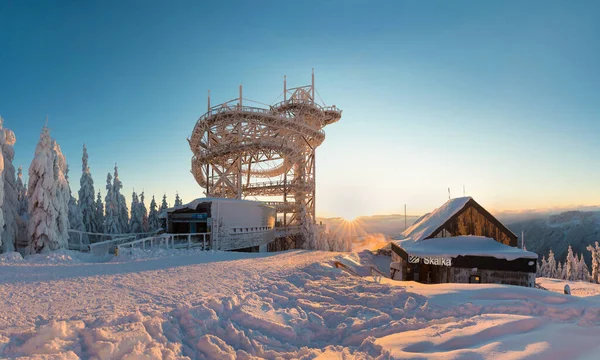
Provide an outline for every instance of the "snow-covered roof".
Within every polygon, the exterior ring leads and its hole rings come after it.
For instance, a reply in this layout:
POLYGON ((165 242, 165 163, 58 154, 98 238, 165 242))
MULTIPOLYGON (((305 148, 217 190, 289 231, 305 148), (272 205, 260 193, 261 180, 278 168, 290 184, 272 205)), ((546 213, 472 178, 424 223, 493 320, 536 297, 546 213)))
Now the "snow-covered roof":
POLYGON ((418 219, 415 223, 402 233, 402 240, 419 241, 425 239, 441 226, 449 219, 463 208, 472 198, 470 197, 461 197, 448 200, 445 204, 444 204, 430 213, 425 215, 418 219))
POLYGON ((174 212, 178 210, 187 209, 196 210, 199 205, 205 203, 217 203, 215 202, 224 203, 236 203, 253 204, 263 206, 269 206, 259 201, 255 201, 238 199, 224 198, 198 198, 186 204, 169 208, 164 211, 168 213, 174 212))
POLYGON ((520 258, 537 259, 538 254, 518 248, 505 245, 491 238, 479 236, 455 236, 457 237, 433 238, 416 242, 408 240, 394 242, 400 246, 410 255, 422 257, 446 257, 469 256, 487 256, 510 261, 520 258))

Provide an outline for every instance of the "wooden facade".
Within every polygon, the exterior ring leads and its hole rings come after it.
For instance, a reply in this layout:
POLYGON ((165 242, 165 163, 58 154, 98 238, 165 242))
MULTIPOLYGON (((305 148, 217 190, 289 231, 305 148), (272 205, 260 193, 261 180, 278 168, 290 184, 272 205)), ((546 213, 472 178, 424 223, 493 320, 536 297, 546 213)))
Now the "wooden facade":
POLYGON ((480 205, 471 198, 463 208, 451 217, 429 235, 425 238, 446 237, 469 235, 482 236, 492 238, 499 242, 509 246, 517 247, 517 236, 480 205))

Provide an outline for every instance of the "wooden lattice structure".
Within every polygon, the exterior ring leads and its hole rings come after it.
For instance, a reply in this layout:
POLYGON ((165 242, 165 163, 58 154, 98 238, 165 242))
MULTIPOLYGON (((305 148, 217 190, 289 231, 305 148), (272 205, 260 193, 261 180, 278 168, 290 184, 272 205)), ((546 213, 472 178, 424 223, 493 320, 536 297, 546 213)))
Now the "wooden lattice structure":
POLYGON ((205 196, 243 199, 249 197, 264 197, 282 216, 282 226, 299 225, 304 221, 303 216, 314 223, 315 215, 316 194, 315 179, 316 149, 325 139, 324 127, 340 120, 342 111, 335 106, 328 107, 315 101, 314 70, 311 85, 288 89, 284 76, 283 101, 268 106, 250 106, 245 103, 257 104, 257 102, 243 98, 240 85, 239 98, 211 107, 209 91, 207 112, 199 118, 188 141, 193 154, 192 163, 192 172, 199 185, 205 189, 205 196))

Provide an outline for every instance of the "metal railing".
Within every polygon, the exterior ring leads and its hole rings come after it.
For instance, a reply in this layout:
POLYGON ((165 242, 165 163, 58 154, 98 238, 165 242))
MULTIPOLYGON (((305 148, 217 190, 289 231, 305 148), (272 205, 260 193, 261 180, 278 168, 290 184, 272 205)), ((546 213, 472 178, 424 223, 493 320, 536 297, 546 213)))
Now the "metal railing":
POLYGON ((145 249, 156 248, 156 247, 168 249, 183 249, 200 248, 204 251, 212 249, 211 242, 210 233, 189 233, 187 234, 164 234, 156 236, 152 236, 116 245, 116 254, 120 254, 128 249, 132 249, 136 248, 145 249))
POLYGON ((68 242, 68 247, 70 250, 74 250, 86 252, 91 251, 93 247, 99 248, 104 245, 109 244, 112 242, 117 242, 124 238, 134 239, 133 240, 154 235, 163 230, 161 229, 155 231, 142 233, 109 234, 88 232, 75 230, 68 230, 69 237, 68 242))
POLYGON ((286 227, 276 227, 275 230, 275 237, 281 237, 299 234, 301 233, 301 227, 299 226, 288 226, 286 227))

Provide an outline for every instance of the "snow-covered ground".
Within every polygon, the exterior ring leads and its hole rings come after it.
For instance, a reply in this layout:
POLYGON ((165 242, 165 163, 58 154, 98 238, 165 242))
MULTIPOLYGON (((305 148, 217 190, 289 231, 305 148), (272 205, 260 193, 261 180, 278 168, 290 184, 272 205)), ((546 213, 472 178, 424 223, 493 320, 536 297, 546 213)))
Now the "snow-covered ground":
POLYGON ((588 297, 600 295, 600 284, 596 284, 584 281, 570 281, 551 278, 537 278, 536 283, 547 289, 551 291, 560 293, 564 293, 564 288, 567 283, 570 288, 572 295, 580 297, 588 297))
POLYGON ((21 259, 17 256, 0 256, 0 358, 34 357, 45 358, 140 358, 191 359, 316 358, 382 358, 496 359, 513 358, 597 358, 600 345, 596 340, 600 335, 600 300, 514 286, 457 284, 429 285, 353 276, 332 266, 338 260, 365 276, 372 262, 385 267, 385 262, 365 252, 358 254, 300 251, 266 254, 159 251, 128 254, 115 258, 97 259, 71 252, 21 259))

